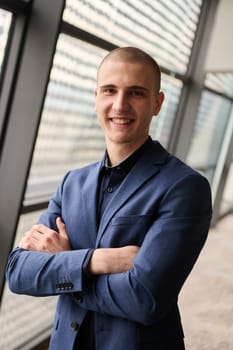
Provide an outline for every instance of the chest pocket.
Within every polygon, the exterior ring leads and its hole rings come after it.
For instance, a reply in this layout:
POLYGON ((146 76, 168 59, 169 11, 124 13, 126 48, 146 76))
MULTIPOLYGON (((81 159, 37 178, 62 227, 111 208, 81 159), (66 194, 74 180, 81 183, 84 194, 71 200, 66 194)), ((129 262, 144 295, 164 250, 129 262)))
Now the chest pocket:
POLYGON ((154 215, 132 215, 128 216, 122 216, 114 217, 108 227, 105 233, 102 238, 101 247, 119 247, 127 245, 141 245, 148 230, 152 224, 154 219, 154 215))

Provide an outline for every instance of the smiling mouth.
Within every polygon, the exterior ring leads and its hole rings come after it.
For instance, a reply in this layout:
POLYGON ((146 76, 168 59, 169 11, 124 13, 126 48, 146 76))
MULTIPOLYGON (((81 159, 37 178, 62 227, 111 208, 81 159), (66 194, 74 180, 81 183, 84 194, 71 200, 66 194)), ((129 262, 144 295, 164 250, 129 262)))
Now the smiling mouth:
POLYGON ((118 118, 111 118, 111 121, 115 124, 122 125, 126 125, 132 122, 131 121, 130 119, 118 118))

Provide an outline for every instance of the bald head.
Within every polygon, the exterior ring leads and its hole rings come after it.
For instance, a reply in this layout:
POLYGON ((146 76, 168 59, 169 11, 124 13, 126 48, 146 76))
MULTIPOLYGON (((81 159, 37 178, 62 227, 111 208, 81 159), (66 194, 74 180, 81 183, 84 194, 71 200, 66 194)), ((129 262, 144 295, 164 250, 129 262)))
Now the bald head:
POLYGON ((159 66, 155 60, 148 54, 142 50, 134 47, 121 47, 113 50, 106 55, 103 59, 99 66, 97 74, 97 82, 98 80, 98 74, 102 67, 104 63, 110 60, 114 62, 118 62, 137 63, 147 66, 151 67, 155 81, 155 85, 157 86, 158 90, 160 90, 161 78, 161 72, 159 66))

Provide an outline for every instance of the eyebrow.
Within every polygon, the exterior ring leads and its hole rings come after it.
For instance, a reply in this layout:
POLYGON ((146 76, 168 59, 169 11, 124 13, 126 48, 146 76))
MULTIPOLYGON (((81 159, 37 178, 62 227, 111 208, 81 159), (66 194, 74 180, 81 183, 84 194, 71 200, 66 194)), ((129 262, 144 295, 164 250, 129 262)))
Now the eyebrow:
POLYGON ((103 89, 104 88, 113 88, 117 87, 113 84, 106 84, 105 85, 101 85, 98 87, 103 89))
MULTIPOLYGON (((130 86, 128 86, 127 89, 130 90, 142 90, 148 92, 149 90, 149 89, 142 86, 134 85, 130 86)), ((98 87, 102 89, 105 88, 117 88, 117 86, 113 84, 105 84, 107 85, 102 85, 98 87)))

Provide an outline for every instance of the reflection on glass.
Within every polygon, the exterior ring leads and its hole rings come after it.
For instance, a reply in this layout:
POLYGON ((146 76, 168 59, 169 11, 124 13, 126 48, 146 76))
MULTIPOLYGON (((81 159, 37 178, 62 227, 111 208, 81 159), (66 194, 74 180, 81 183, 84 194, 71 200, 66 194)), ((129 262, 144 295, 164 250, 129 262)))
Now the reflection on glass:
POLYGON ((66 21, 85 30, 114 43, 119 46, 129 45, 139 47, 145 50, 158 60, 159 64, 173 71, 184 73, 187 68, 200 12, 202 0, 190 1, 182 0, 178 1, 170 0, 153 1, 149 0, 98 0, 94 1, 90 0, 67 0, 63 18, 66 21))
POLYGON ((0 9, 0 74, 1 76, 2 65, 5 53, 5 50, 8 37, 9 33, 10 23, 11 25, 12 14, 9 12, 2 9, 0 9))
MULTIPOLYGON (((50 333, 51 326, 52 326, 57 298, 55 297, 38 298, 21 295, 17 295, 10 292, 6 284, 1 305, 0 322, 1 335, 0 338, 0 349, 11 350, 20 349, 28 342, 32 341, 34 337, 38 336, 38 332, 46 335, 46 332, 50 333)), ((20 218, 15 241, 15 246, 17 246, 21 236, 36 222, 41 212, 33 212, 33 213, 22 215, 20 218)))
POLYGON ((210 182, 211 182, 217 164, 218 158, 225 132, 229 116, 231 105, 228 100, 207 91, 203 91, 202 95, 193 133, 190 147, 187 158, 187 162, 193 167, 206 175, 210 182))

